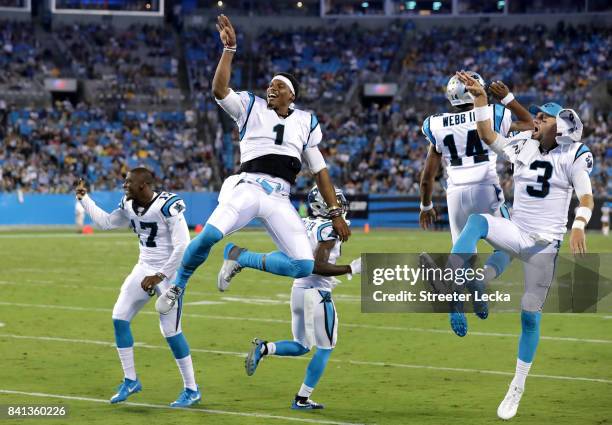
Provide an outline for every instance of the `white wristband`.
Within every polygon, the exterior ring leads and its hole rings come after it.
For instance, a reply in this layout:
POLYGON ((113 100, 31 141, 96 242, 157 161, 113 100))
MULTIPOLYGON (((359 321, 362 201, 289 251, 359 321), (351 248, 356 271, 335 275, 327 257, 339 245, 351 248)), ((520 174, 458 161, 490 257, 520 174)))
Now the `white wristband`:
POLYGON ((574 220, 573 224, 572 225, 572 229, 579 229, 584 230, 586 226, 586 224, 584 221, 580 220, 574 220))
POLYGON ((237 49, 237 48, 236 44, 235 46, 224 46, 223 50, 226 51, 234 53, 236 53, 237 49))
POLYGON ((576 218, 580 217, 584 219, 587 223, 589 222, 592 215, 592 210, 587 207, 582 206, 577 209, 576 214, 576 218))
POLYGON ((502 100, 501 98, 501 103, 505 106, 507 105, 515 99, 515 95, 514 97, 513 93, 509 92, 502 100))
POLYGON ((424 206, 421 202, 420 205, 420 210, 424 212, 428 211, 432 209, 433 209, 433 202, 426 206, 424 206))
POLYGON ((488 105, 486 106, 482 106, 474 108, 475 118, 477 122, 489 120, 491 119, 491 110, 488 105))

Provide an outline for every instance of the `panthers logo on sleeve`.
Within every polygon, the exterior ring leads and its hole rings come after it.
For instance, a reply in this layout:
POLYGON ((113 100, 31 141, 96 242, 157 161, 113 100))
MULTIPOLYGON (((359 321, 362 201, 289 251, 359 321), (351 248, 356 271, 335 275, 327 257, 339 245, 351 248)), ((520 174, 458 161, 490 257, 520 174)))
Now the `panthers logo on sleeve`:
POLYGON ((161 208, 161 212, 164 217, 168 218, 177 216, 182 213, 186 210, 186 206, 184 201, 178 195, 173 193, 164 192, 159 196, 159 200, 164 203, 161 208))

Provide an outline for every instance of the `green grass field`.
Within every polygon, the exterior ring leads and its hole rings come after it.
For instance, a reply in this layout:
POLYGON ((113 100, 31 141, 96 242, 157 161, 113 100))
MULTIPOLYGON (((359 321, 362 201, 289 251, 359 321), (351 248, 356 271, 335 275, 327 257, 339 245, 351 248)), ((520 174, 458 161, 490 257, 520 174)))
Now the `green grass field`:
MULTIPOLYGON (((3 232, 0 237, 2 275, 0 279, 0 404, 60 404, 70 407, 69 417, 51 423, 84 424, 289 424, 293 423, 442 424, 488 424, 497 422, 496 409, 513 375, 520 322, 517 314, 493 314, 485 321, 469 316, 470 334, 462 340, 450 332, 446 314, 361 314, 359 281, 342 279, 334 294, 340 320, 339 341, 326 372, 312 398, 327 405, 324 411, 294 412, 288 406, 302 381, 308 358, 266 358, 252 378, 245 375, 242 361, 254 336, 272 340, 291 338, 289 300, 291 280, 253 271, 242 271, 228 293, 217 293, 215 282, 223 251, 219 245, 191 281, 187 292, 183 329, 189 341, 203 398, 200 407, 188 411, 165 408, 180 392, 182 383, 172 356, 160 332, 152 302, 132 322, 136 346, 136 366, 144 391, 130 398, 130 403, 110 406, 107 402, 123 376, 114 346, 111 311, 122 282, 136 261, 139 249, 133 233, 96 233, 91 236, 51 232, 3 232)), ((612 314, 545 314, 542 321, 542 338, 517 417, 512 421, 517 424, 612 424, 612 314)), ((356 233, 343 248, 343 258, 348 261, 362 252, 439 252, 450 249, 450 234, 409 231, 374 231, 369 234, 356 233)), ((239 233, 230 239, 255 250, 272 250, 273 244, 264 232, 249 231, 239 233)), ((610 240, 593 233, 587 238, 591 252, 611 252, 610 240)), ((44 423, 37 420, 13 420, 5 423, 44 423)))

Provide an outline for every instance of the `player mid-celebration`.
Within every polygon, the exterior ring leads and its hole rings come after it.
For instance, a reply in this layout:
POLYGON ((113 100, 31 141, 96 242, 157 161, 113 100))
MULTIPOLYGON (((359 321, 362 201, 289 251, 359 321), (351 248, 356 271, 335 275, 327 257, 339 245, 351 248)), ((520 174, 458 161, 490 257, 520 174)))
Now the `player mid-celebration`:
MULTIPOLYGON (((489 151, 478 136, 474 108, 474 99, 457 75, 453 75, 447 83, 446 96, 455 111, 433 115, 425 119, 422 130, 430 145, 421 178, 421 200, 419 221, 423 230, 431 227, 437 216, 432 200, 434 180, 443 158, 447 175, 447 183, 446 194, 451 237, 453 244, 465 225, 470 214, 479 213, 508 216, 496 168, 497 156, 495 152, 489 151)), ((493 129, 506 137, 512 131, 533 129, 533 123, 529 112, 518 103, 503 82, 497 81, 490 84, 491 93, 503 103, 487 105, 495 119, 491 123, 493 129), (512 112, 518 117, 518 121, 512 122, 512 112)), ((484 268, 485 278, 480 280, 475 279, 465 286, 474 294, 477 291, 482 293, 487 282, 500 275, 508 265, 510 258, 505 252, 498 250, 488 258, 484 268)), ((468 327, 462 303, 453 303, 449 317, 452 330, 459 336, 464 337, 467 333, 468 327)), ((473 296, 473 306, 475 314, 482 319, 488 318, 488 304, 483 301, 477 301, 473 296)), ((429 255, 423 253, 420 260, 429 268, 437 267, 429 255)), ((467 74, 485 86, 484 80, 480 74, 468 70, 467 74)))
MULTIPOLYGON (((183 254, 189 242, 189 232, 184 215, 186 207, 184 202, 178 195, 163 191, 157 192, 153 191, 155 180, 153 174, 148 169, 140 167, 133 169, 127 174, 124 185, 125 195, 117 208, 109 214, 100 208, 89 196, 82 179, 76 189, 76 196, 97 227, 106 230, 129 226, 137 236, 140 250, 138 262, 123 283, 112 313, 116 344, 124 375, 124 379, 117 392, 111 399, 111 403, 117 403, 142 390, 142 384, 137 376, 134 358, 134 340, 131 329, 131 321, 148 302, 151 296, 160 295, 170 287, 183 254)), ((174 407, 186 407, 199 402, 201 397, 195 378, 189 346, 181 328, 181 314, 182 306, 180 302, 164 315, 159 315, 160 328, 174 356, 184 383, 184 388, 177 399, 170 404, 174 407)))
POLYGON ((530 111, 535 115, 533 132, 523 132, 508 139, 490 128, 492 116, 486 104, 486 94, 481 84, 464 71, 457 75, 475 97, 475 112, 479 137, 494 151, 514 165, 514 204, 512 218, 496 217, 490 214, 472 214, 452 248, 452 254, 469 254, 475 252, 476 243, 481 239, 485 239, 496 248, 504 251, 523 262, 525 288, 521 303, 521 330, 515 376, 505 397, 499 406, 497 413, 500 418, 509 419, 515 416, 525 387, 525 382, 534 358, 539 340, 541 312, 554 277, 557 255, 565 234, 570 201, 574 190, 578 198, 579 205, 570 238, 570 249, 576 254, 586 254, 585 226, 589 223, 594 205, 591 184, 589 175, 593 168, 593 156, 589 148, 580 141, 583 129, 582 122, 575 111, 550 102, 543 105, 530 107, 530 111))
POLYGON ((217 26, 224 49, 213 79, 213 93, 217 102, 235 121, 240 131, 241 173, 226 179, 219 194, 219 204, 208 220, 201 234, 192 241, 186 251, 174 285, 157 303, 158 311, 164 312, 173 306, 182 293, 194 271, 206 260, 213 245, 228 235, 241 229, 255 218, 260 218, 279 250, 267 254, 235 250, 229 244, 224 251, 225 264, 218 276, 218 288, 222 291, 226 290, 235 274, 245 267, 256 269, 279 275, 301 278, 311 274, 314 262, 304 225, 289 199, 290 189, 305 160, 314 176, 322 195, 328 204, 333 227, 343 242, 348 239, 350 232, 337 202, 325 161, 318 147, 322 139, 322 132, 317 118, 314 114, 295 108, 292 103, 299 97, 299 84, 291 74, 279 73, 272 78, 267 89, 267 100, 246 92, 236 92, 229 87, 232 60, 238 49, 235 32, 227 16, 220 15, 217 26))
MULTIPOLYGON (((332 290, 340 281, 333 276, 347 275, 351 276, 361 273, 361 258, 357 258, 348 265, 337 265, 336 261, 340 257, 342 241, 336 233, 331 222, 330 209, 316 186, 308 193, 308 205, 312 215, 303 219, 312 251, 315 259, 313 274, 294 280, 291 296, 292 327, 293 341, 283 341, 269 342, 258 338, 254 339, 252 348, 245 361, 246 374, 250 376, 254 374, 261 360, 266 356, 301 356, 309 352, 313 346, 317 348, 307 368, 305 378, 291 405, 292 409, 323 409, 324 405, 311 400, 310 396, 322 376, 337 340, 338 318, 331 294, 332 290)), ((335 189, 338 204, 341 206, 343 215, 347 214, 348 202, 341 189, 335 189)), ((244 249, 236 246, 237 251, 244 249)))

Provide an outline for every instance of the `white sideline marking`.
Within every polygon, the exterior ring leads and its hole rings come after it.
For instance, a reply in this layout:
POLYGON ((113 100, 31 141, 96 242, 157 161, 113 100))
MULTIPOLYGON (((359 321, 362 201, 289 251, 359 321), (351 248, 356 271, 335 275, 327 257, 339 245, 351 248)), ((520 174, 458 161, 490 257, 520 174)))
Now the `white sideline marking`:
MULTIPOLYGON (((450 330, 427 328, 370 325, 362 324, 341 323, 343 327, 394 331, 431 333, 442 334, 453 334, 450 330)), ((193 318, 216 320, 245 321, 268 323, 274 323, 291 324, 290 320, 283 319, 261 318, 243 317, 216 315, 211 315, 192 313, 187 313, 183 315, 193 318)), ((87 307, 39 304, 16 303, 0 302, 0 305, 30 308, 45 308, 72 311, 105 312, 112 312, 112 309, 104 308, 87 307)), ((612 344, 612 340, 606 339, 595 339, 568 337, 544 336, 540 336, 541 340, 605 344, 612 344)), ((519 334, 492 332, 470 332, 469 335, 487 337, 519 337, 519 334)), ((153 315, 158 316, 158 313, 150 311, 142 311, 138 314, 153 315)))
MULTIPOLYGON (((470 373, 477 373, 508 376, 514 376, 514 372, 447 367, 383 362, 360 361, 351 359, 345 360, 332 358, 328 362, 337 363, 347 363, 357 365, 383 367, 388 367, 431 370, 470 373)), ((16 335, 10 334, 0 334, 0 337, 4 337, 18 339, 26 339, 70 343, 99 345, 111 347, 115 346, 113 342, 95 340, 79 339, 74 339, 58 337, 16 335)), ((612 379, 580 377, 573 377, 552 375, 536 374, 531 374, 528 376, 546 379, 580 381, 604 383, 612 384, 612 379)), ((191 348, 191 351, 196 352, 244 357, 245 353, 239 352, 191 348)), ((167 350, 168 346, 160 346, 143 343, 136 346, 151 349, 160 349, 167 350)), ((274 359, 309 360, 307 357, 276 357, 275 355, 274 359)))
MULTIPOLYGON (((179 409, 183 411, 200 412, 211 414, 262 418, 298 422, 334 425, 359 425, 354 423, 342 422, 319 419, 313 419, 272 415, 260 413, 252 413, 201 408, 173 408, 168 405, 144 403, 130 402, 125 402, 120 403, 123 405, 161 409, 175 410, 179 409)), ((6 394, 21 395, 36 397, 53 398, 80 401, 86 401, 96 403, 110 404, 108 400, 95 398, 33 392, 29 392, 0 389, 0 393, 6 394)))

